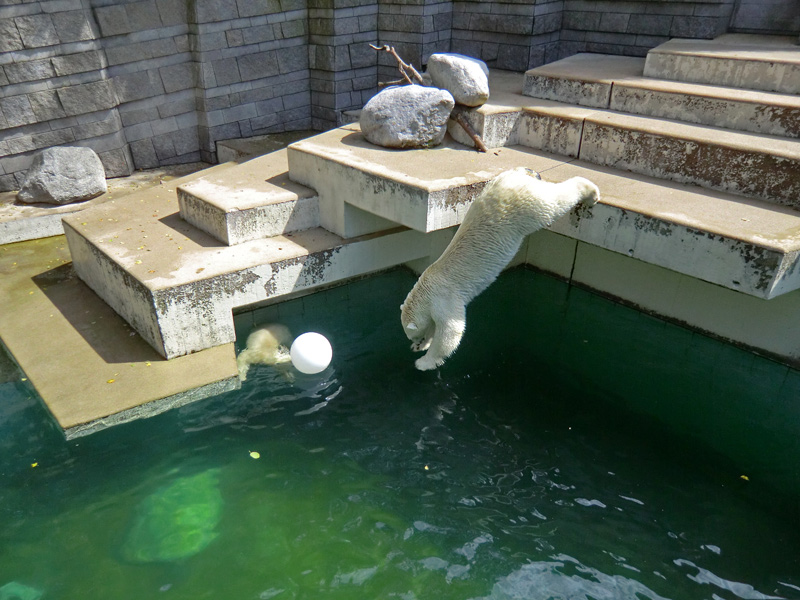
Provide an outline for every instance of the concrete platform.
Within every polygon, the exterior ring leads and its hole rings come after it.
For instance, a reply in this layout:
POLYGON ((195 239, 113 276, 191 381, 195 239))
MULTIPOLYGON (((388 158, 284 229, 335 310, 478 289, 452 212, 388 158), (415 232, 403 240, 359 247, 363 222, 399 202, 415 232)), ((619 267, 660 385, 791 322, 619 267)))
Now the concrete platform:
POLYGON ((177 187, 181 218, 227 245, 231 245, 319 226, 319 202, 315 191, 291 181, 288 176, 288 164, 285 148, 224 170, 209 174, 177 187))
POLYGON ((290 177, 299 183, 319 190, 321 226, 345 238, 383 229, 398 223, 421 232, 429 232, 459 225, 471 201, 480 193, 487 182, 501 172, 516 166, 526 166, 538 171, 551 168, 564 159, 533 152, 521 147, 506 147, 484 154, 450 140, 435 148, 416 150, 395 150, 378 147, 366 141, 357 124, 351 124, 293 144, 288 149, 290 177))
POLYGON ((227 344, 167 362, 121 318, 75 275, 64 235, 0 246, 0 295, 3 299, 3 308, 0 312, 0 337, 68 438, 84 435, 115 424, 152 415, 186 403, 238 387, 239 383, 233 344, 227 344))
POLYGON ((800 136, 800 96, 738 89, 735 94, 727 87, 672 81, 643 76, 645 58, 590 54, 578 54, 525 72, 524 95, 566 103, 712 126, 747 132, 796 138, 800 136))
MULTIPOLYGON (((116 203, 108 203, 64 220, 64 226, 76 273, 164 357, 173 358, 235 341, 232 310, 426 257, 438 248, 436 239, 396 226, 378 233, 345 240, 323 229, 318 228, 227 246, 182 220, 179 215, 176 188, 200 177, 196 174, 172 184, 132 196, 116 203)), ((226 167, 221 165, 202 175, 207 177, 226 167)))
POLYGON ((88 201, 61 206, 41 204, 27 204, 16 201, 16 192, 0 192, 0 245, 21 241, 43 238, 63 234, 63 228, 61 222, 63 216, 81 211, 145 188, 209 167, 209 163, 190 163, 139 171, 128 177, 111 179, 107 180, 108 192, 88 201))
POLYGON ((713 40, 697 40, 673 39, 649 51, 644 70, 644 75, 650 77, 791 94, 797 94, 800 89, 800 48, 795 37, 731 34, 721 36, 713 40))

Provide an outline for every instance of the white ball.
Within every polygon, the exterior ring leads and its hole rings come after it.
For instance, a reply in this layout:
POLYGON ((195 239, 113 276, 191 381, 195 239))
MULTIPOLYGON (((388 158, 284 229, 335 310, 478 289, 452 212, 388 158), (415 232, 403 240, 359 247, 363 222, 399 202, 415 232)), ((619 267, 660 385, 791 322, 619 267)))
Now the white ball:
POLYGON ((332 358, 332 348, 330 343, 323 335, 313 332, 308 332, 297 337, 292 344, 290 351, 291 360, 296 369, 301 372, 307 374, 316 374, 326 369, 330 363, 332 358))

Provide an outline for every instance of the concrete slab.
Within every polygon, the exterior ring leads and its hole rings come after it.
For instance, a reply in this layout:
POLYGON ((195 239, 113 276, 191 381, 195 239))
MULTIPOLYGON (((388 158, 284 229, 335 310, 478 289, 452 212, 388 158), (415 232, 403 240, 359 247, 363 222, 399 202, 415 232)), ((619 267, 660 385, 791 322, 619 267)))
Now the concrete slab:
POLYGON ((608 250, 759 298, 770 299, 800 288, 800 212, 768 203, 719 192, 711 192, 692 186, 673 184, 651 177, 628 174, 582 161, 576 161, 558 166, 542 174, 547 180, 560 181, 576 176, 586 177, 596 183, 601 190, 602 202, 591 210, 573 213, 553 224, 552 231, 608 250))
POLYGON ((125 421, 153 415, 173 407, 234 388, 239 384, 233 344, 227 344, 172 361, 165 361, 122 319, 75 276, 64 235, 0 246, 0 296, 4 299, 0 319, 0 337, 68 438, 80 436, 125 421))
POLYGON ((644 75, 650 77, 791 94, 797 94, 800 89, 800 50, 794 37, 749 35, 739 34, 731 36, 721 36, 713 40, 673 39, 649 51, 644 68, 644 75))
POLYGON ((525 94, 533 97, 590 107, 604 108, 627 113, 671 119, 747 132, 790 137, 800 137, 800 97, 796 95, 732 89, 727 87, 670 81, 643 76, 644 59, 638 58, 592 54, 578 54, 525 72, 525 94))
POLYGON ((222 171, 218 171, 177 187, 180 214, 183 219, 227 245, 232 245, 258 239, 319 226, 319 205, 316 192, 290 180, 288 176, 288 164, 285 148, 256 158, 222 171))
POLYGON ((16 201, 16 192, 0 192, 0 245, 64 234, 61 222, 63 216, 81 211, 144 188, 209 167, 209 163, 189 163, 182 165, 177 165, 139 171, 128 177, 107 180, 108 192, 89 201, 62 206, 39 204, 30 205, 16 201))
POLYGON ((579 158, 595 163, 671 180, 754 197, 800 209, 800 141, 790 139, 734 132, 723 129, 603 111, 598 111, 585 118, 579 158))
POLYGON ((189 181, 179 179, 171 185, 140 193, 65 219, 64 225, 75 269, 82 280, 102 298, 163 356, 171 358, 232 342, 235 338, 232 313, 235 309, 426 257, 435 240, 397 226, 374 234, 346 240, 319 228, 227 246, 180 219, 175 188, 189 181))
POLYGON ((321 226, 344 237, 350 237, 385 228, 388 223, 398 223, 421 232, 428 232, 451 227, 460 223, 471 201, 480 193, 487 182, 502 171, 517 166, 526 166, 535 170, 544 170, 563 162, 562 158, 517 146, 500 148, 484 154, 450 140, 437 147, 429 149, 397 150, 378 147, 366 141, 357 124, 345 126, 293 144, 288 149, 290 178, 319 191, 321 226), (358 213, 381 217, 371 221, 358 213))

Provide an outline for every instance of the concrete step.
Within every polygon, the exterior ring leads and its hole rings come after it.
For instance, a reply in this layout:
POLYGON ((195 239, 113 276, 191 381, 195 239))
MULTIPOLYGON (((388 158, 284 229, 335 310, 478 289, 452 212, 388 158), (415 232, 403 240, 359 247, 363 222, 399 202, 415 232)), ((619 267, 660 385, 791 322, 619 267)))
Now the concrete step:
POLYGON ((228 246, 258 239, 319 226, 319 207, 316 192, 290 180, 287 173, 288 166, 286 150, 282 149, 218 172, 214 172, 177 187, 181 218, 228 246))
MULTIPOLYGON (((490 132, 488 139, 527 147, 660 178, 753 197, 800 209, 800 140, 736 132, 715 127, 690 124, 672 120, 651 118, 561 103, 549 100, 526 98, 523 105, 515 111, 503 108, 483 108, 465 113, 478 133, 490 132), (495 140, 491 131, 504 132, 495 140)), ((463 144, 472 143, 465 134, 453 130, 453 136, 463 144)))
POLYGON ((800 209, 800 141, 734 132, 723 129, 603 111, 597 111, 586 118, 581 139, 579 158, 600 165, 605 165, 670 180, 748 196, 800 209))
POLYGON ((352 237, 400 224, 421 232, 429 232, 458 225, 472 200, 480 193, 487 182, 501 172, 520 165, 541 171, 558 164, 562 159, 530 152, 521 147, 505 147, 483 154, 451 140, 431 149, 411 150, 393 150, 372 145, 364 139, 357 124, 350 124, 289 145, 288 152, 290 178, 319 191, 321 226, 343 237, 352 237))
POLYGON ((795 37, 736 34, 727 34, 712 40, 673 39, 649 51, 644 68, 644 75, 649 77, 790 94, 800 94, 800 48, 795 37))
MULTIPOLYGON (((363 210, 426 232, 459 223, 472 199, 497 170, 523 165, 540 172, 545 179, 557 181, 580 175, 599 184, 603 202, 591 211, 582 211, 558 222, 552 229, 567 236, 750 295, 769 298, 800 288, 800 273, 796 263, 800 246, 800 212, 787 207, 736 195, 663 180, 663 171, 656 176, 638 175, 583 160, 568 160, 564 157, 522 146, 499 147, 484 155, 448 142, 438 149, 392 151, 365 144, 357 126, 350 125, 289 147, 290 173, 317 179, 304 181, 322 190, 326 181, 330 189, 320 195, 323 202, 355 203, 363 210)), ((600 136, 600 130, 616 113, 569 106, 561 121, 561 138, 553 134, 554 144, 563 145, 564 138, 574 145, 561 154, 613 156, 614 140, 605 147, 603 137, 618 135, 622 128, 600 136), (581 129, 591 131, 581 142, 581 129)), ((530 135, 525 120, 548 120, 541 108, 532 118, 530 106, 521 115, 513 136, 521 140, 530 135)), ((557 114, 557 103, 549 103, 545 109, 557 114)), ((491 121, 491 112, 484 114, 486 123, 491 121)))
POLYGON ((727 87, 687 83, 644 77, 643 72, 645 60, 641 58, 591 54, 578 54, 526 72, 523 87, 524 94, 528 96, 585 106, 714 126, 740 131, 795 138, 800 137, 800 96, 738 89, 727 87))
POLYGON ((235 341, 233 309, 275 300, 340 281, 426 257, 443 249, 441 237, 447 238, 447 231, 429 236, 397 226, 373 234, 345 240, 321 228, 316 228, 225 246, 180 218, 176 187, 195 179, 191 178, 147 193, 135 194, 65 218, 64 227, 75 271, 83 281, 121 316, 162 356, 169 359, 235 341))

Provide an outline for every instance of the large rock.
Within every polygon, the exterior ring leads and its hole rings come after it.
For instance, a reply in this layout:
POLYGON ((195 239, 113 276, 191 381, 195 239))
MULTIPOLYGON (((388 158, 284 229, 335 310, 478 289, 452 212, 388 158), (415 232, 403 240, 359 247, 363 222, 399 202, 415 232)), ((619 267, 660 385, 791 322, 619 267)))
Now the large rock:
POLYGON ((448 90, 458 104, 472 107, 484 105, 489 99, 488 67, 483 61, 455 53, 438 53, 430 56, 427 65, 427 72, 430 76, 433 84, 437 87, 448 90))
POLYGON ((62 205, 91 199, 107 191, 104 168, 98 156, 92 149, 83 147, 55 147, 46 149, 35 155, 32 163, 26 174, 26 178, 17 196, 18 201, 28 203, 44 203, 62 205))
POLYGON ((414 148, 435 146, 441 143, 447 130, 447 121, 455 103, 451 94, 445 90, 417 85, 386 88, 376 95, 363 107, 359 121, 362 132, 368 141, 380 146, 395 148, 414 148))

